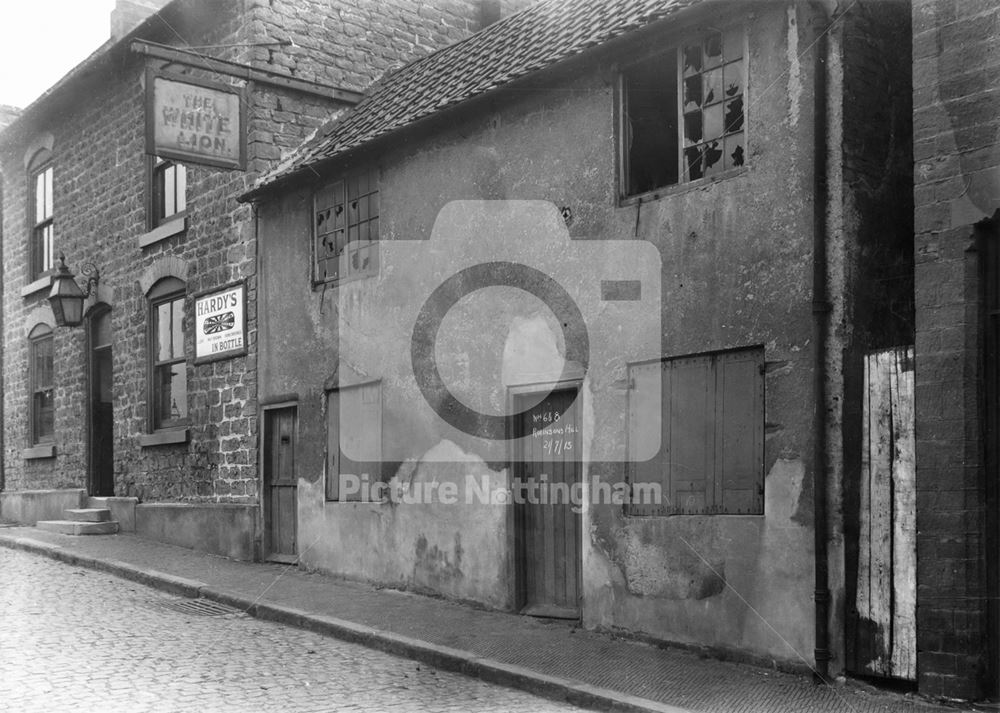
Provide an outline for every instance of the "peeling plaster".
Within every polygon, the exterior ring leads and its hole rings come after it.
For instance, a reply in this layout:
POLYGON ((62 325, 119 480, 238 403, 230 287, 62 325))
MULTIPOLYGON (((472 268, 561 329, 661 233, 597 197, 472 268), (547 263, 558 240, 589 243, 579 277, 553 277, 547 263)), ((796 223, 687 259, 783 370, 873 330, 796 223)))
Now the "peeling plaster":
POLYGON ((791 127, 797 126, 799 118, 800 108, 799 104, 802 93, 801 65, 799 60, 798 39, 797 4, 792 4, 787 8, 788 26, 786 50, 788 64, 787 89, 789 100, 789 113, 788 120, 791 127))

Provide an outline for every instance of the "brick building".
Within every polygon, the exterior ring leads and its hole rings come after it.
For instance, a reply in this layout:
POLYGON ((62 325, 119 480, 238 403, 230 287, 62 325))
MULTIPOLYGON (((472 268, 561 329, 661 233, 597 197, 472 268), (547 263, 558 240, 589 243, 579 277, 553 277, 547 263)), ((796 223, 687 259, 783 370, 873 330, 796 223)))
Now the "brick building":
MULTIPOLYGON (((330 0, 177 0, 165 2, 123 1, 112 16, 113 37, 20 114, 0 135, 0 171, 3 177, 3 491, 0 495, 0 517, 24 521, 53 519, 88 496, 107 496, 123 527, 173 542, 250 559, 260 555, 257 437, 257 251, 252 209, 234 200, 325 121, 356 101, 362 89, 383 73, 429 50, 464 38, 502 9, 501 4, 461 0, 446 4, 400 1, 373 3, 330 0), (178 87, 209 84, 245 113, 245 156, 236 168, 146 155, 145 84, 162 80, 147 70, 165 72, 178 87), (89 274, 99 278, 85 305, 86 318, 79 328, 58 327, 47 299, 62 256, 82 288, 89 274), (225 291, 237 297, 235 311, 214 315, 213 330, 243 332, 224 359, 195 358, 207 327, 194 307, 225 291)), ((221 136, 232 128, 201 104, 210 150, 234 149, 221 136)), ((195 113, 179 119, 194 131, 195 113)))
POLYGON ((1000 34, 1000 8, 993 2, 913 0, 913 83, 916 337, 916 394, 918 545, 918 630, 920 690, 959 699, 998 694, 1000 623, 998 573, 1000 460, 998 450, 1000 414, 1000 250, 998 240, 1000 197, 1000 94, 996 79, 996 49, 1000 34))
MULTIPOLYGON (((266 529, 294 529, 302 546, 287 551, 307 567, 528 614, 580 618, 584 625, 817 671, 915 678, 914 560, 900 556, 887 592, 873 590, 888 552, 870 536, 887 501, 870 502, 875 459, 868 416, 878 398, 865 365, 889 358, 894 383, 912 381, 912 232, 910 44, 908 3, 701 2, 694 0, 552 0, 535 5, 391 75, 244 197, 256 206, 260 251, 258 353, 266 529), (581 500, 544 501, 540 494, 579 487, 581 500), (655 491, 662 497, 640 502, 633 495, 655 491)), ((902 525, 902 549, 915 546, 911 507, 902 525)))

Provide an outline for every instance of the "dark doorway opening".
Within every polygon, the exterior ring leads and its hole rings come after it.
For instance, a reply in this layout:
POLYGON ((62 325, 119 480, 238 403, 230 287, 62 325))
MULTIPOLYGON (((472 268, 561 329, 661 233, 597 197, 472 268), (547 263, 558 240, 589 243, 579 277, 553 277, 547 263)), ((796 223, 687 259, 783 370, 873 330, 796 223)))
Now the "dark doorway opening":
POLYGON ((114 496, 113 404, 113 374, 111 309, 102 305, 92 310, 88 320, 89 331, 90 417, 90 453, 88 491, 91 496, 103 497, 114 496))

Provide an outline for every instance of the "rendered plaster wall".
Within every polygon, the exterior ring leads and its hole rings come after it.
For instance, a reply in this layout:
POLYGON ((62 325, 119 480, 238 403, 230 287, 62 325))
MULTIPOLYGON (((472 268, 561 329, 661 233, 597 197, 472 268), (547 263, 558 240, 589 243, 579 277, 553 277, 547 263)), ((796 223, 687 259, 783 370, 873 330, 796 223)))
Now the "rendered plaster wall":
MULTIPOLYGON (((745 24, 750 42, 749 147, 746 169, 713 181, 680 186, 655 199, 617 204, 614 63, 632 55, 608 54, 476 104, 340 169, 379 166, 382 241, 428 239, 453 200, 545 200, 568 216, 563 228, 573 240, 624 240, 655 247, 660 257, 661 342, 654 356, 675 356, 744 346, 764 346, 766 377, 764 515, 626 517, 619 505, 586 506, 583 515, 583 620, 586 627, 625 630, 654 638, 733 651, 801 666, 813 659, 813 549, 811 480, 811 303, 813 159, 812 61, 799 56, 816 32, 803 10, 777 3, 759 4, 722 19, 745 24)), ((347 576, 505 607, 515 605, 510 515, 505 509, 327 502, 324 498, 325 390, 372 377, 404 390, 410 367, 408 349, 393 334, 410 328, 376 296, 380 287, 362 279, 339 288, 310 286, 311 190, 322 178, 264 201, 261 206, 261 400, 296 398, 299 405, 299 542, 303 564, 347 576), (350 342, 345 367, 340 325, 347 313, 351 324, 386 336, 381 352, 350 342)), ((648 315, 624 315, 613 329, 596 310, 589 367, 582 382, 583 448, 596 459, 623 449, 625 416, 620 406, 621 356, 639 350, 648 315)), ((420 465, 404 464, 389 475, 411 488, 416 479, 454 480, 468 468, 506 484, 509 466, 486 451, 458 453, 461 468, 433 462, 457 446, 435 432, 418 392, 408 409, 386 410, 383 427, 401 435, 392 446, 420 465)), ((527 358, 545 363, 546 345, 559 344, 558 326, 543 312, 490 335, 487 320, 455 320, 453 345, 465 344, 467 364, 478 354, 493 355, 500 384, 509 344, 535 345, 527 358)), ((592 268, 560 278, 573 296, 585 294, 599 273, 592 268)), ((681 36, 684 27, 673 25, 680 35, 648 34, 628 47, 637 54, 681 36)), ((636 270, 635 251, 624 251, 601 268, 636 270)), ((620 483, 622 467, 603 466, 582 475, 620 483)), ((382 262, 382 276, 406 277, 410 264, 382 262)), ((834 601, 843 601, 842 569, 832 566, 834 601)), ((832 231, 831 254, 843 262, 842 234, 832 231)), ((838 458, 831 464, 830 492, 840 489, 838 458)), ((487 224, 478 239, 501 241, 487 224)), ((834 331, 829 352, 839 354, 843 347, 834 331)), ((834 670, 843 663, 836 636, 834 670)), ((832 516, 831 532, 840 539, 839 519, 832 516)), ((465 203, 456 218, 477 208, 465 203)))

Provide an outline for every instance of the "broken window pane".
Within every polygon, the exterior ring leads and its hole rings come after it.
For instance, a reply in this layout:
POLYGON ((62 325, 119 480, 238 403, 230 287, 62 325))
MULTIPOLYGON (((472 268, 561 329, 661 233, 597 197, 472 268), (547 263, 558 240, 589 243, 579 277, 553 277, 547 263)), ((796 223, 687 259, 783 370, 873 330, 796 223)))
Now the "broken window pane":
POLYGON ((729 99, 741 94, 743 90, 743 61, 739 61, 726 64, 723 70, 724 74, 724 98, 729 99))
POLYGON ((725 132, 730 133, 742 130, 744 122, 743 103, 742 96, 726 103, 725 123, 725 132))
POLYGON ((685 145, 689 145, 692 143, 696 143, 702 140, 703 133, 702 128, 702 112, 694 112, 685 115, 684 120, 684 131, 685 145))
POLYGON ((704 100, 703 105, 708 105, 712 103, 721 101, 723 98, 723 73, 721 68, 717 68, 704 73, 703 78, 704 100))
POLYGON ((718 33, 712 33, 705 38, 704 43, 704 66, 707 68, 718 66, 723 60, 723 44, 722 35, 718 33))
POLYGON ((726 137, 725 142, 724 160, 726 169, 733 168, 737 168, 743 166, 745 161, 744 150, 744 140, 745 138, 743 133, 738 133, 726 137))
POLYGON ((680 46, 659 56, 635 63, 622 73, 623 119, 621 126, 624 195, 634 195, 682 181, 694 180, 743 165, 745 134, 745 88, 744 33, 738 28, 724 32, 712 32, 689 38, 680 46), (726 136, 739 134, 730 141, 726 136))
POLYGON ((684 47, 683 52, 684 64, 683 69, 684 77, 694 73, 700 72, 702 68, 702 51, 699 45, 684 47))
POLYGON ((709 176, 721 172, 724 168, 723 159, 723 146, 722 141, 717 140, 705 144, 701 147, 702 151, 702 160, 704 175, 709 176))
POLYGON ((684 80, 684 112, 699 109, 703 102, 701 75, 695 75, 684 80))

